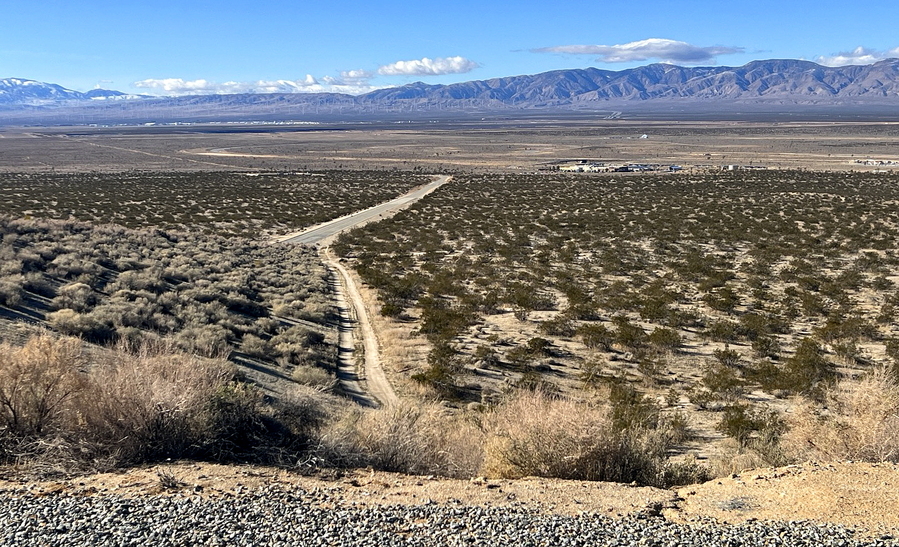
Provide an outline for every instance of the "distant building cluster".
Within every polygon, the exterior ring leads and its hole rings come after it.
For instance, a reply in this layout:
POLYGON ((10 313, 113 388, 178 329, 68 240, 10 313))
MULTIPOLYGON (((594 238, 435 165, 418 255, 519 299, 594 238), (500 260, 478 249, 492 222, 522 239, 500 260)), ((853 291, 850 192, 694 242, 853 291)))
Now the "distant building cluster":
POLYGON ((899 166, 899 161, 891 160, 860 159, 856 159, 854 163, 863 165, 872 166, 899 166))
MULTIPOLYGON (((639 163, 607 162, 595 160, 569 160, 550 166, 547 170, 575 173, 601 173, 624 172, 673 172, 682 171, 685 167, 675 164, 639 163)), ((722 170, 726 171, 749 170, 765 170, 767 166, 755 165, 742 165, 730 164, 728 165, 696 165, 691 168, 706 171, 722 170)))
POLYGON ((683 168, 678 165, 636 163, 609 163, 584 160, 580 160, 574 163, 567 163, 562 165, 556 166, 556 170, 564 172, 589 173, 632 172, 667 171, 678 171, 683 168))

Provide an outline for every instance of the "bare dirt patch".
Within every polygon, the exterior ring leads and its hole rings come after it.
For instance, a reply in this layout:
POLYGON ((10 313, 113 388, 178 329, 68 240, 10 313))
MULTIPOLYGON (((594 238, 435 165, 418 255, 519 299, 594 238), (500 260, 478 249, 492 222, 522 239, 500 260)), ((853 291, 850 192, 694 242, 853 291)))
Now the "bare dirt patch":
POLYGON ((670 520, 683 521, 696 516, 711 517, 729 523, 738 523, 750 520, 779 520, 783 521, 806 520, 847 525, 878 534, 895 532, 899 527, 899 514, 894 510, 899 504, 899 465, 888 463, 819 463, 810 462, 792 466, 748 471, 698 485, 681 488, 677 492, 683 499, 677 510, 665 511, 670 520))

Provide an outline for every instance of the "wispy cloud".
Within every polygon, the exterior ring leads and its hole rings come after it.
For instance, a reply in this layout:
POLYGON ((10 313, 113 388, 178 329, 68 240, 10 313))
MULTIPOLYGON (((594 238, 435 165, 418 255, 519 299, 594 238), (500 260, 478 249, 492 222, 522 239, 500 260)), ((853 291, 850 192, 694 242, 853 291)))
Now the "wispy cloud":
POLYGON ((387 65, 381 66, 378 70, 378 74, 385 75, 405 75, 428 76, 466 73, 479 67, 478 63, 460 56, 430 59, 426 57, 419 60, 399 61, 387 65))
POLYGON ((173 96, 250 93, 305 93, 328 92, 354 94, 361 94, 378 88, 369 84, 367 78, 359 71, 350 71, 355 77, 339 79, 325 76, 320 81, 310 74, 299 80, 262 80, 250 82, 231 81, 220 83, 204 79, 186 80, 180 78, 148 79, 132 83, 135 88, 144 89, 164 95, 173 96))
POLYGON ((654 59, 668 62, 690 64, 713 63, 719 55, 742 53, 745 48, 726 46, 697 46, 686 42, 657 38, 649 39, 614 45, 572 45, 545 47, 532 50, 534 52, 591 55, 596 56, 597 62, 613 63, 643 61, 654 59))
POLYGON ((899 58, 899 47, 884 51, 880 51, 860 46, 849 52, 841 52, 831 56, 820 56, 815 60, 820 64, 830 66, 864 65, 874 63, 885 59, 894 58, 899 58))

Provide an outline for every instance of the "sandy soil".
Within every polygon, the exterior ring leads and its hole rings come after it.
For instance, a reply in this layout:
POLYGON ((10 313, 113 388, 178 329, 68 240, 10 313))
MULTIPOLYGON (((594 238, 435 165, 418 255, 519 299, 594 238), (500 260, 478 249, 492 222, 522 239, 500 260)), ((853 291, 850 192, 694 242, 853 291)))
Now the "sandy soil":
POLYGON ((785 467, 748 471, 699 485, 679 489, 678 494, 683 499, 677 511, 668 510, 665 515, 674 520, 684 520, 694 516, 705 516, 732 523, 750 520, 807 520, 848 525, 875 533, 895 533, 899 527, 899 465, 888 463, 807 463, 785 467))
MULTIPOLYGON (((490 480, 482 478, 459 480, 402 475, 368 470, 322 471, 310 477, 278 468, 180 462, 54 481, 29 482, 7 478, 0 480, 0 493, 26 490, 36 496, 64 494, 75 495, 113 494, 125 497, 158 495, 216 497, 231 497, 273 484, 310 491, 323 491, 331 494, 335 505, 415 505, 430 502, 445 504, 456 503, 485 506, 524 506, 540 512, 568 515, 591 513, 616 517, 642 512, 658 514, 660 510, 667 519, 677 522, 687 522, 698 517, 713 518, 723 522, 738 523, 753 519, 787 521, 803 520, 848 525, 870 535, 896 534, 899 529, 899 466, 892 464, 842 463, 808 463, 781 468, 755 470, 674 491, 609 483, 532 478, 517 480, 490 480), (174 488, 162 487, 161 475, 180 483, 174 488)), ((8 476, 16 470, 8 469, 0 474, 8 476)))

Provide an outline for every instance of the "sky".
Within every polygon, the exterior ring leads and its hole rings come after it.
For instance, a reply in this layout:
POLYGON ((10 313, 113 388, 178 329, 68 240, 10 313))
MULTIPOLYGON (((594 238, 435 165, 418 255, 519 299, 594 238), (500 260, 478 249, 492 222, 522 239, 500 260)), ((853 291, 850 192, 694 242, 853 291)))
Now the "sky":
POLYGON ((661 61, 686 66, 739 66, 753 60, 779 58, 805 59, 829 65, 867 64, 899 55, 899 1, 766 0, 732 3, 726 0, 518 1, 470 0, 436 3, 418 1, 274 0, 117 0, 0 0, 0 78, 15 77, 54 83, 80 91, 101 88, 153 95, 176 95, 239 92, 341 92, 355 94, 419 81, 441 84, 583 67, 619 70, 661 61))

